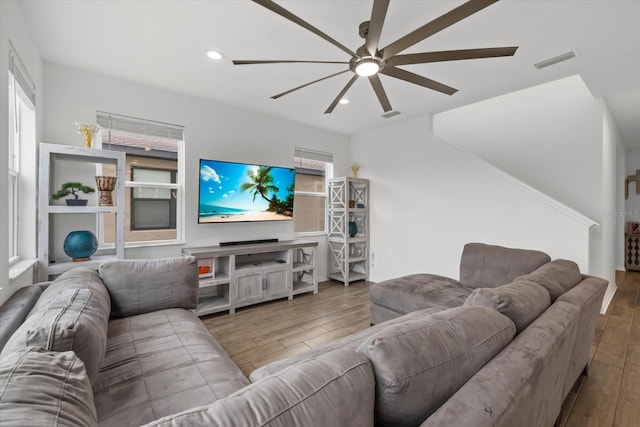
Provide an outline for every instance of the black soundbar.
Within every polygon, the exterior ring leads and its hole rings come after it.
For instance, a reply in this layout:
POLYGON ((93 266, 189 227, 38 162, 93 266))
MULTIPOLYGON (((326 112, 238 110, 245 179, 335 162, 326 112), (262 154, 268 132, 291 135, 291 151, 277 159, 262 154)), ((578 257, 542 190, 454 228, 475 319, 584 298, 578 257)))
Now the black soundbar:
POLYGON ((249 244, 270 243, 278 242, 280 240, 277 238, 270 238, 266 239, 249 240, 243 241, 236 241, 220 242, 219 245, 222 246, 229 246, 236 245, 249 244))

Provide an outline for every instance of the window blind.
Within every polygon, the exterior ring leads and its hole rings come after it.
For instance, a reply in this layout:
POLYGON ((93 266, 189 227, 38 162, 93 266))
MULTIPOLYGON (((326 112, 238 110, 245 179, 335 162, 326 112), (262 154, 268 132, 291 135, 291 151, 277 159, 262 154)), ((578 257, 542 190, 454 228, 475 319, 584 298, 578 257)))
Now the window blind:
POLYGON ((21 89, 20 93, 24 95, 35 107, 36 100, 35 85, 32 80, 20 58, 10 41, 9 43, 9 71, 13 76, 17 84, 15 90, 21 89))
POLYGON ((295 157, 313 160, 325 162, 329 163, 333 163, 333 154, 329 153, 312 150, 301 148, 295 147, 295 157))
POLYGON ((174 139, 182 141, 184 138, 184 128, 183 126, 120 115, 98 111, 97 114, 97 121, 99 125, 105 129, 110 129, 128 132, 174 139))

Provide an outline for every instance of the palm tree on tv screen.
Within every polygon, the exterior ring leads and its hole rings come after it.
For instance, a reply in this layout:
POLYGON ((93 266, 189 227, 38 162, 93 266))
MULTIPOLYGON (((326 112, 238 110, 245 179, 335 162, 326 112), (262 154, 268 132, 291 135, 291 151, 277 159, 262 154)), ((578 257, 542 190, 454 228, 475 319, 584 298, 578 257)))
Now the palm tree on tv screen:
POLYGON ((260 166, 256 172, 250 170, 246 172, 251 182, 246 182, 241 185, 240 190, 244 192, 250 189, 253 195, 253 200, 255 203, 255 199, 258 194, 267 202, 271 203, 273 200, 267 197, 269 192, 274 193, 274 198, 279 189, 277 186, 273 185, 274 180, 271 174, 272 167, 264 166, 260 166))

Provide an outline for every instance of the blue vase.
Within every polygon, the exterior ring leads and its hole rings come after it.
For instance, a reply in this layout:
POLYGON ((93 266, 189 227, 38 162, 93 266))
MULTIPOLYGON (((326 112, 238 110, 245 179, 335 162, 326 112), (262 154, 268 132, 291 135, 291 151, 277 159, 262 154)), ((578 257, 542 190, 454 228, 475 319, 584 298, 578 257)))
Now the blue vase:
POLYGON ((348 225, 349 225, 349 236, 351 237, 355 237, 358 231, 356 222, 350 221, 348 225))
POLYGON ((65 238, 63 246, 64 252, 75 261, 82 261, 89 260, 91 256, 95 253, 98 247, 98 242, 96 236, 91 231, 85 230, 81 230, 79 231, 72 231, 65 238))

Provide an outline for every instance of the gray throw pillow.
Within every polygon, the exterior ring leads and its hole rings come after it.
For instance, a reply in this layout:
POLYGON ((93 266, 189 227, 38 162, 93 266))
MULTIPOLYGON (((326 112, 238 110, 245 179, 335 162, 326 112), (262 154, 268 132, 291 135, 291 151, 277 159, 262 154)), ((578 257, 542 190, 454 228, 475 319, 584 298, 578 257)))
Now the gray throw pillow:
POLYGON ((551 302, 549 294, 545 288, 531 281, 521 278, 509 284, 493 288, 476 288, 467 298, 464 304, 466 306, 485 306, 496 310, 506 316, 514 322, 518 334, 523 330, 550 306, 551 302))
POLYGON ((86 268, 77 268, 64 273, 51 283, 43 293, 26 320, 11 337, 3 349, 0 357, 33 346, 39 346, 51 351, 74 351, 84 363, 91 383, 96 383, 103 360, 106 349, 108 322, 110 311, 110 301, 108 293, 96 271, 86 268))
POLYGON ((173 258, 141 260, 120 260, 104 262, 99 268, 99 272, 110 295, 112 304, 112 311, 111 316, 115 318, 124 317, 170 308, 179 308, 192 309, 197 307, 198 297, 198 277, 197 262, 195 257, 177 257, 173 258))
POLYGON ((537 283, 545 288, 549 293, 552 303, 561 295, 575 286, 582 280, 582 275, 577 264, 573 261, 562 259, 556 259, 540 267, 533 272, 522 277, 537 283))
POLYGON ((420 319, 413 319, 382 329, 363 342, 357 350, 369 358, 373 363, 376 380, 376 403, 375 408, 376 426, 415 426, 420 424, 455 392, 488 361, 512 340, 516 332, 513 322, 495 310, 484 307, 463 307, 446 310, 420 319))
POLYGON ((4 427, 43 426, 97 426, 97 419, 92 389, 83 363, 74 352, 49 352, 37 346, 10 355, 0 361, 0 424, 4 427))

